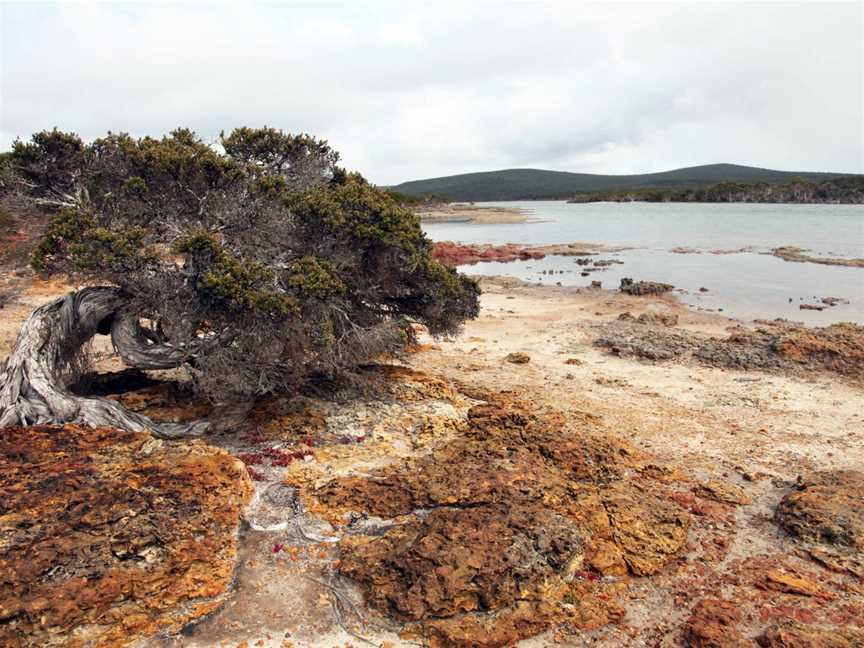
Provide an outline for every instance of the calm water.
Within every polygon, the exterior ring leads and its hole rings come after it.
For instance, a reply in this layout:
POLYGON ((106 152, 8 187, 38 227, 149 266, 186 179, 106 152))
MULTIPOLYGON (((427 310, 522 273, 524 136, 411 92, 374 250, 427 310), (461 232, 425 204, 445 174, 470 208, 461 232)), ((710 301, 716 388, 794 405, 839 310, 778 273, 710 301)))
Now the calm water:
POLYGON ((811 255, 864 258, 864 206, 835 205, 683 204, 622 203, 570 204, 552 201, 487 203, 481 205, 525 208, 537 222, 512 224, 478 225, 460 223, 423 225, 432 240, 451 240, 466 243, 495 243, 545 244, 583 242, 636 248, 616 253, 602 253, 591 259, 615 259, 625 262, 582 278, 574 257, 548 256, 542 260, 508 263, 486 263, 460 268, 468 274, 504 274, 539 283, 587 286, 593 279, 602 281, 604 287, 617 287, 621 277, 667 282, 676 286, 680 300, 696 308, 722 310, 725 314, 746 319, 783 317, 812 324, 852 321, 864 323, 864 269, 788 262, 764 253, 777 246, 790 245, 806 248, 811 255), (814 303, 823 297, 840 297, 851 302, 820 311, 800 311, 800 303, 814 303), (679 254, 669 251, 679 246, 698 250, 697 254, 679 254), (728 254, 710 254, 713 250, 741 250, 747 251, 728 254), (698 292, 700 287, 709 288, 707 293, 698 292))

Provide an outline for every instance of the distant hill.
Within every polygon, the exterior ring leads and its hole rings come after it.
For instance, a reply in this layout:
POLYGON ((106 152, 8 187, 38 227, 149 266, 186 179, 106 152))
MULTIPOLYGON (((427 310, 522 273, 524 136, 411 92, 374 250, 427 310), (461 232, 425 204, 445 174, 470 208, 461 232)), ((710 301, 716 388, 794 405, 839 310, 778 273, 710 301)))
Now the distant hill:
POLYGON ((734 182, 782 184, 801 178, 816 181, 824 180, 852 174, 781 171, 730 164, 711 164, 655 173, 631 175, 602 175, 530 169, 516 169, 464 174, 421 180, 409 181, 390 187, 394 191, 412 196, 421 197, 429 194, 448 198, 454 201, 486 201, 552 199, 567 199, 579 194, 614 190, 662 187, 669 188, 701 187, 722 182, 734 182))

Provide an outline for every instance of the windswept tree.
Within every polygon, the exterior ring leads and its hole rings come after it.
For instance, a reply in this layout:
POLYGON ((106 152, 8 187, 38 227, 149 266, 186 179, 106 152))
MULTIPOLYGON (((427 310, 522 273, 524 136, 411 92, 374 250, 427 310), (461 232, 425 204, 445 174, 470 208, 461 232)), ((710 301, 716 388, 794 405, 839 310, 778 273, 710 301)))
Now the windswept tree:
POLYGON ((193 132, 181 128, 158 140, 111 133, 90 143, 57 130, 35 134, 29 142, 16 142, 0 173, 0 190, 52 211, 53 217, 31 260, 38 272, 72 276, 88 286, 37 309, 23 326, 15 347, 0 372, 0 425, 72 422, 150 431, 163 436, 200 432, 207 422, 185 425, 157 424, 106 400, 75 395, 67 384, 87 342, 96 334, 110 334, 115 348, 126 365, 142 369, 183 368, 196 388, 215 403, 247 401, 261 395, 292 390, 314 375, 331 375, 400 348, 413 339, 412 321, 426 326, 433 335, 450 334, 479 311, 477 283, 430 259, 431 246, 414 215, 364 179, 337 166, 338 156, 324 141, 267 128, 241 128, 221 137, 222 153, 202 142, 193 132))

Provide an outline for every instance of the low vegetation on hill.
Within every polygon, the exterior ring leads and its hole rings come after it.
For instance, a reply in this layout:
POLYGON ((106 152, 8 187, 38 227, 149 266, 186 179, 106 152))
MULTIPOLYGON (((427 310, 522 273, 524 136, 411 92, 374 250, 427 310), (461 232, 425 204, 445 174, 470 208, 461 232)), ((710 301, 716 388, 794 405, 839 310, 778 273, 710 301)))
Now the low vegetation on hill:
POLYGON ((453 201, 484 201, 568 199, 579 193, 595 193, 619 190, 634 190, 654 188, 692 188, 708 186, 723 182, 783 184, 799 179, 821 182, 844 175, 835 173, 789 172, 728 164, 712 164, 647 174, 625 175, 604 175, 529 169, 514 169, 458 175, 405 182, 389 188, 400 194, 418 197, 430 195, 446 197, 453 201))
POLYGON ((797 179, 789 183, 774 185, 764 182, 751 183, 733 182, 723 182, 705 187, 687 188, 658 188, 617 190, 595 193, 580 194, 567 201, 576 203, 606 201, 623 202, 641 201, 646 202, 710 202, 791 203, 829 203, 860 204, 864 203, 864 176, 844 176, 818 182, 805 179, 797 179))

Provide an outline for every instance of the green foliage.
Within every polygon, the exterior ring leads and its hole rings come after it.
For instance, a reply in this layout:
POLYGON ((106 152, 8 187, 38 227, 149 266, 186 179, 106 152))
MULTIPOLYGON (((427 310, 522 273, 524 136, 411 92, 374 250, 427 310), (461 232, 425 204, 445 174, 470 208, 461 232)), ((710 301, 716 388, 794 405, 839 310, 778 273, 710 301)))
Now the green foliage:
POLYGON ((220 136, 222 146, 228 156, 245 164, 255 174, 259 172, 283 175, 300 181, 301 184, 311 184, 319 180, 329 173, 338 160, 340 155, 331 149, 326 141, 317 139, 307 134, 292 135, 270 127, 256 128, 241 127, 234 130, 227 137, 223 132, 220 136))
POLYGON ((56 127, 50 131, 44 131, 34 134, 29 142, 23 142, 17 139, 13 142, 12 153, 12 158, 19 163, 37 162, 44 163, 49 163, 67 159, 82 154, 84 150, 84 144, 76 134, 60 132, 56 127))
POLYGON ((118 231, 113 231, 106 228, 96 227, 88 231, 82 242, 69 244, 69 253, 75 265, 82 270, 97 270, 131 262, 135 265, 154 263, 159 259, 155 253, 144 247, 145 230, 141 228, 131 228, 118 231))
POLYGON ((84 164, 86 152, 83 142, 76 134, 59 132, 56 128, 51 131, 44 131, 34 134, 29 142, 14 141, 10 158, 12 165, 26 182, 38 188, 37 195, 44 195, 50 186, 54 193, 67 194, 73 190, 77 170, 84 164))
POLYGON ((73 209, 64 209, 57 213, 51 221, 31 258, 32 267, 41 273, 49 270, 52 263, 58 256, 65 256, 71 272, 100 273, 109 269, 121 269, 138 268, 157 263, 159 259, 155 251, 144 243, 148 231, 140 227, 111 229, 97 226, 95 218, 91 214, 73 209))
POLYGON ((174 131, 171 136, 157 140, 150 138, 144 138, 137 143, 137 150, 131 152, 139 168, 139 175, 146 181, 166 177, 171 180, 188 184, 201 183, 210 187, 216 186, 236 169, 233 162, 219 155, 205 144, 192 137, 185 131, 174 131))
POLYGON ((441 299, 448 299, 465 296, 466 291, 479 296, 480 292, 479 285, 475 279, 459 273, 453 268, 442 264, 431 259, 423 259, 423 272, 436 287, 437 297, 441 299))
POLYGON ((380 245, 396 247, 409 254, 413 263, 419 262, 419 256, 431 252, 431 244, 423 233, 417 217, 397 202, 385 191, 372 186, 357 174, 349 174, 343 183, 332 183, 289 196, 286 203, 304 220, 323 222, 327 227, 361 246, 380 245))
POLYGON ((275 289, 275 272, 259 262, 237 258, 225 250, 214 235, 200 232, 181 237, 173 247, 173 251, 185 254, 196 280, 198 288, 206 300, 232 311, 253 310, 272 315, 287 317, 298 313, 298 303, 295 298, 275 289))
POLYGON ((391 188, 385 188, 384 191, 393 199, 400 204, 409 207, 415 207, 426 204, 437 204, 450 202, 449 198, 432 194, 414 195, 397 191, 391 188))
POLYGON ((305 297, 324 297, 346 293, 347 287, 335 273, 331 263, 313 256, 305 256, 294 262, 290 267, 290 272, 287 283, 290 288, 305 297))
POLYGON ((146 182, 144 179, 138 176, 133 176, 126 180, 125 180, 121 186, 121 190, 124 195, 131 198, 145 199, 148 189, 146 182))
POLYGON ((52 258, 63 250, 64 246, 68 244, 80 244, 86 231, 95 226, 95 221, 89 214, 73 209, 63 209, 51 221, 42 239, 34 251, 31 262, 34 269, 41 272, 46 271, 52 258))

